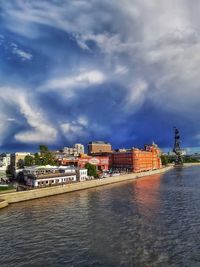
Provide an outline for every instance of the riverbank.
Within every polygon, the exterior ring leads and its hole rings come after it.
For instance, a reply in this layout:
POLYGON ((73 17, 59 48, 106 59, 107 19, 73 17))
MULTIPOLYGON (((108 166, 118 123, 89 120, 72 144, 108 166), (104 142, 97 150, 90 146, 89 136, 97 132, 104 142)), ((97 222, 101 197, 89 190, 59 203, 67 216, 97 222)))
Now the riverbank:
POLYGON ((195 162, 197 163, 184 163, 185 168, 186 167, 195 166, 200 166, 200 162, 195 162))
POLYGON ((0 209, 4 208, 8 206, 8 202, 4 200, 0 199, 0 209))
POLYGON ((70 184, 66 184, 53 187, 50 187, 35 189, 28 191, 13 192, 1 194, 2 201, 3 200, 4 200, 4 204, 7 203, 7 205, 11 203, 15 203, 34 199, 46 197, 70 192, 82 190, 105 185, 117 183, 129 180, 139 179, 137 178, 148 176, 165 172, 173 168, 174 167, 170 166, 157 170, 155 170, 138 173, 134 173, 128 174, 112 177, 102 179, 98 179, 87 181, 70 184))

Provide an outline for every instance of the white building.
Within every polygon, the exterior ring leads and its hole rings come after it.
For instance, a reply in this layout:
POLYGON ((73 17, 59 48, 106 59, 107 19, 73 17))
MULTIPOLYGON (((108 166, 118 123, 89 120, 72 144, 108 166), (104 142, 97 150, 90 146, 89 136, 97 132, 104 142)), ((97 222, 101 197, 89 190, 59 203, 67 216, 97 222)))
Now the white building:
POLYGON ((84 154, 84 145, 80 144, 75 144, 74 147, 64 147, 63 152, 69 155, 78 156, 81 154, 84 154))
POLYGON ((77 169, 77 180, 81 182, 81 181, 85 181, 88 177, 87 172, 89 170, 85 169, 77 169))
POLYGON ((0 155, 0 170, 2 171, 6 171, 8 167, 11 163, 11 154, 4 154, 0 155))
POLYGON ((80 144, 75 144, 74 146, 78 154, 84 154, 84 145, 80 144))
POLYGON ((72 174, 64 173, 66 174, 61 174, 55 173, 57 174, 41 175, 35 176, 35 178, 28 176, 27 175, 25 179, 27 183, 27 185, 34 187, 42 187, 56 185, 68 183, 77 181, 76 180, 76 173, 72 174))
POLYGON ((60 167, 47 165, 48 166, 36 166, 26 167, 18 172, 18 175, 23 175, 26 185, 33 187, 41 187, 57 185, 70 183, 78 181, 85 181, 87 178, 87 169, 83 169, 77 168, 70 166, 58 166, 60 167))
POLYGON ((74 168, 70 168, 51 166, 33 166, 31 167, 26 167, 26 168, 22 170, 26 184, 32 187, 42 187, 56 185, 73 182, 77 181, 76 180, 76 171, 74 168))

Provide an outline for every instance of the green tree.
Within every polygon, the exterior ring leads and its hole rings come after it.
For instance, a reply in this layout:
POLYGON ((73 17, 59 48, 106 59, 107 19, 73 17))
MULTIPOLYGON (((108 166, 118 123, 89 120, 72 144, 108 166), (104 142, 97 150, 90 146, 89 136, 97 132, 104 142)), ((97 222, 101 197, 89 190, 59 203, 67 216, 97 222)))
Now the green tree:
POLYGON ((13 165, 9 165, 6 170, 6 177, 10 179, 14 178, 15 171, 15 167, 13 165))
POLYGON ((168 156, 166 155, 161 155, 161 159, 162 165, 167 165, 169 162, 168 156))
POLYGON ((88 171, 88 176, 92 176, 96 178, 98 177, 98 175, 97 171, 96 166, 89 163, 88 162, 85 166, 85 167, 88 171))
POLYGON ((33 156, 28 155, 24 158, 24 162, 25 166, 30 166, 34 165, 35 161, 33 156))
POLYGON ((197 163, 200 161, 198 159, 191 156, 185 156, 183 159, 184 163, 197 163))
POLYGON ((41 165, 41 162, 40 155, 37 153, 34 154, 35 165, 41 165))
POLYGON ((20 159, 19 159, 17 163, 17 166, 19 169, 23 169, 25 164, 24 165, 24 160, 20 159))
POLYGON ((39 145, 39 149, 41 156, 43 156, 49 151, 47 146, 45 145, 39 145))
POLYGON ((56 161, 52 152, 50 151, 49 151, 48 147, 44 145, 40 145, 39 147, 40 155, 37 153, 35 153, 35 164, 38 165, 56 165, 56 161))

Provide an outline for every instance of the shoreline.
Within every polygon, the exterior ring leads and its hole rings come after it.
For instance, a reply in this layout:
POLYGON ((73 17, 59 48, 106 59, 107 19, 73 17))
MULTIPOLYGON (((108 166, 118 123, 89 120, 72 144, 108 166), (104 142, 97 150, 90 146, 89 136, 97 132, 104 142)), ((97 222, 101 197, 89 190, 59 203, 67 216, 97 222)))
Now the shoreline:
POLYGON ((0 199, 0 209, 4 208, 8 206, 8 202, 6 200, 0 199))
POLYGON ((152 170, 144 172, 138 173, 133 173, 117 176, 106 178, 87 181, 70 184, 59 185, 54 187, 50 187, 34 189, 28 191, 24 191, 5 193, 0 195, 1 198, 0 203, 0 209, 5 207, 12 203, 16 203, 50 196, 67 193, 71 192, 78 191, 110 184, 118 183, 130 180, 134 180, 139 178, 153 175, 163 173, 169 170, 173 169, 173 166, 169 166, 156 170, 152 170))

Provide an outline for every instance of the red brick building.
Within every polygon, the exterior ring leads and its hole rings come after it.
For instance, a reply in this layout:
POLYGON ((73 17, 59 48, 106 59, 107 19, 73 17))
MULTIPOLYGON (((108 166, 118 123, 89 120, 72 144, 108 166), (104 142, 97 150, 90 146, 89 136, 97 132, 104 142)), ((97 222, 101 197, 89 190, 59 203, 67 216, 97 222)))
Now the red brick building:
POLYGON ((158 169, 162 167, 160 156, 160 151, 158 147, 154 145, 150 146, 145 146, 144 150, 137 149, 133 149, 122 151, 112 153, 109 158, 110 158, 110 167, 114 169, 124 169, 128 170, 132 172, 138 172, 150 170, 158 169))
POLYGON ((64 166, 70 165, 79 166, 77 167, 83 168, 88 163, 92 164, 98 167, 96 168, 101 171, 107 171, 109 168, 109 157, 103 156, 98 156, 94 157, 85 155, 78 158, 74 159, 63 158, 63 159, 59 161, 60 165, 66 165, 64 166))
POLYGON ((113 169, 124 170, 132 172, 140 172, 150 170, 158 169, 162 167, 160 156, 160 149, 155 145, 146 145, 144 149, 142 150, 134 148, 126 150, 125 149, 117 152, 112 152, 108 153, 108 152, 99 153, 94 156, 83 155, 77 158, 63 158, 59 160, 60 165, 72 165, 84 168, 86 163, 90 163, 96 166, 98 170, 102 171, 106 171, 112 168, 113 169))

